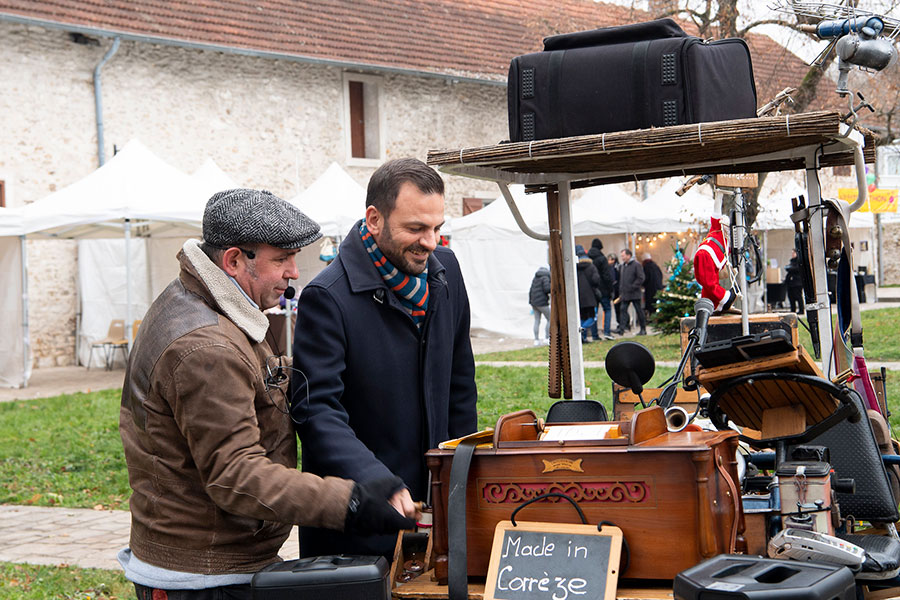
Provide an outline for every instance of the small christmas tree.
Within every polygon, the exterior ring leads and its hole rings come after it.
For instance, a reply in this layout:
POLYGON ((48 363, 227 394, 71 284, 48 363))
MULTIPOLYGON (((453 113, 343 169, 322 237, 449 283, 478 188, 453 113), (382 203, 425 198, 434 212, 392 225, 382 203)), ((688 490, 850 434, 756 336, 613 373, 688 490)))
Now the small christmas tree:
POLYGON ((664 289, 658 293, 655 313, 650 316, 651 322, 656 329, 664 334, 677 333, 680 329, 680 319, 693 314, 694 304, 699 296, 700 286, 694 279, 692 262, 685 261, 681 248, 676 244, 673 260, 667 263, 667 268, 672 274, 669 278, 664 289))

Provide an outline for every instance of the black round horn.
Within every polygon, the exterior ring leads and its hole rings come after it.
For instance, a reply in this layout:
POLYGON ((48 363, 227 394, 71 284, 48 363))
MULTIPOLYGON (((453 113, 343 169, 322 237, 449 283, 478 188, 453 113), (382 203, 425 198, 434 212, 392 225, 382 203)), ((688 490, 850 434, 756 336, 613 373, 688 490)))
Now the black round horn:
POLYGON ((608 375, 615 383, 631 389, 635 394, 640 394, 643 390, 643 385, 651 379, 655 371, 655 361, 650 350, 638 342, 624 341, 616 344, 610 349, 605 358, 605 367, 608 375))

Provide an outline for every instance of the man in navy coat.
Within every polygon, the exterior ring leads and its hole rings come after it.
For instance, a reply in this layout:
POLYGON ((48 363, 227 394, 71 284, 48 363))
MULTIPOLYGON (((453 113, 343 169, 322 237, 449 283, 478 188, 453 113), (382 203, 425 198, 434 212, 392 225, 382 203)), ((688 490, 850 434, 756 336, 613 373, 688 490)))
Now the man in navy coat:
MULTIPOLYGON (((402 514, 415 515, 413 500, 426 500, 428 478, 423 454, 441 442, 474 432, 477 428, 475 370, 469 335, 470 310, 466 291, 454 253, 438 244, 444 218, 443 181, 434 170, 414 158, 389 161, 375 171, 368 185, 365 218, 352 227, 341 244, 338 258, 305 287, 300 298, 294 342, 294 367, 291 411, 301 440, 303 470, 321 475, 341 476, 363 482, 395 473, 407 485, 393 496, 392 503, 402 514)), ((396 536, 361 537, 303 527, 300 542, 302 556, 343 553, 391 556, 396 536)))

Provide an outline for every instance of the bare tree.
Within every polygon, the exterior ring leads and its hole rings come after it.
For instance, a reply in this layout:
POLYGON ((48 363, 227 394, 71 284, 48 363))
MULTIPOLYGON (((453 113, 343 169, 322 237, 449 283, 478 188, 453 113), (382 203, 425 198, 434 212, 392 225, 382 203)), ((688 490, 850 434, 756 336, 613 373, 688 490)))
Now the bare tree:
MULTIPOLYGON (((741 10, 741 6, 752 8, 748 3, 737 0, 650 0, 646 8, 653 18, 671 17, 694 26, 697 36, 704 38, 748 37, 762 25, 775 25, 810 40, 818 40, 807 26, 817 23, 817 19, 799 14, 771 11, 755 14, 749 19, 741 10)), ((879 144, 889 143, 894 139, 900 105, 900 70, 895 63, 889 71, 875 76, 868 74, 855 76, 854 84, 874 107, 874 114, 864 117, 863 123, 877 130, 879 144)), ((832 50, 820 60, 816 66, 811 66, 801 80, 792 85, 797 89, 792 95, 792 102, 784 107, 785 112, 798 113, 825 106, 844 109, 844 104, 834 94, 834 87, 826 74, 836 59, 832 50)), ((866 9, 888 15, 900 4, 900 0, 875 0, 866 3, 866 9)), ((746 195, 747 223, 753 225, 759 210, 756 190, 746 195)), ((760 106, 772 98, 758 98, 760 106)), ((849 6, 856 6, 859 0, 849 0, 849 6)), ((760 177, 760 188, 765 178, 764 172, 760 177)), ((632 9, 639 8, 638 3, 632 2, 632 9)))

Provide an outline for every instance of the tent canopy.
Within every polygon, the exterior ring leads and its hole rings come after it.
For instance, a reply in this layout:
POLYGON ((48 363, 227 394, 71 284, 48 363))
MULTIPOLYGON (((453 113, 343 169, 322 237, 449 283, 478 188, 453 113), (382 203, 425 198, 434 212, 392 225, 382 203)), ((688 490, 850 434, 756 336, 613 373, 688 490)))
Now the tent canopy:
POLYGON ((118 153, 101 167, 80 180, 42 199, 22 208, 24 230, 30 236, 76 239, 117 237, 122 235, 123 225, 127 219, 133 226, 142 226, 141 235, 196 235, 208 195, 199 181, 183 173, 156 156, 138 140, 132 140, 118 153))
POLYGON ((358 183, 336 162, 332 162, 330 166, 304 191, 289 201, 320 225, 322 234, 326 236, 337 237, 344 237, 350 229, 365 213, 366 190, 358 183))
POLYGON ((241 187, 226 173, 218 166, 212 158, 208 158, 191 176, 204 192, 206 200, 217 192, 241 187))

